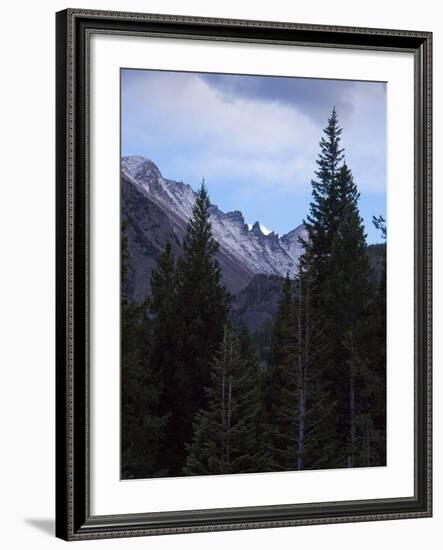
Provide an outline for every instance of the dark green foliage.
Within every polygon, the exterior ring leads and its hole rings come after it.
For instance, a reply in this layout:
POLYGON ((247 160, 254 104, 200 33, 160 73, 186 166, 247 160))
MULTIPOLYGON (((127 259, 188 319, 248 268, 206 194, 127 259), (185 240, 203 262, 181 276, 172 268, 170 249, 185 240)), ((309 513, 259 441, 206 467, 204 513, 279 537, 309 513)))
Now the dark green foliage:
POLYGON ((207 405, 203 390, 209 383, 209 364, 223 337, 223 328, 229 309, 230 295, 220 281, 220 268, 214 256, 218 249, 218 243, 213 239, 210 220, 210 203, 204 181, 198 193, 183 245, 184 252, 177 265, 177 313, 179 319, 181 334, 179 333, 180 359, 183 363, 192 388, 192 398, 195 410, 207 405))
POLYGON ((175 363, 174 342, 176 326, 176 305, 177 297, 176 292, 174 260, 171 253, 171 244, 167 242, 164 250, 158 258, 156 267, 151 274, 151 296, 149 302, 152 319, 152 349, 150 357, 150 361, 153 369, 161 379, 163 388, 161 405, 165 413, 171 410, 170 399, 168 393, 174 380, 175 372, 175 363))
POLYGON ((204 181, 198 193, 183 245, 183 255, 177 263, 176 283, 177 287, 175 338, 174 342, 175 354, 175 368, 180 380, 177 384, 177 390, 180 394, 181 406, 181 415, 175 427, 175 436, 177 440, 177 447, 183 450, 176 453, 174 472, 179 473, 185 461, 185 444, 190 443, 192 436, 192 421, 197 409, 206 409, 208 402, 204 388, 210 386, 210 364, 223 338, 223 327, 227 317, 230 301, 230 296, 220 281, 220 269, 214 256, 218 249, 218 245, 212 235, 210 219, 210 203, 204 181))
POLYGON ((233 334, 229 327, 225 326, 223 340, 211 366, 210 384, 206 391, 208 406, 198 411, 195 418, 193 438, 184 472, 189 475, 210 474, 225 474, 255 472, 266 470, 267 458, 261 439, 262 434, 260 420, 261 398, 259 391, 259 370, 257 358, 251 351, 247 333, 242 333, 239 341, 233 334))
MULTIPOLYGON (((348 466, 366 466, 381 465, 385 463, 385 435, 386 431, 385 422, 385 377, 378 374, 370 353, 360 352, 357 348, 353 333, 349 332, 345 338, 345 345, 348 352, 348 359, 347 366, 349 371, 350 385, 350 407, 352 412, 351 416, 350 435, 347 448, 348 466)), ((371 345, 378 344, 374 340, 371 345)))
MULTIPOLYGON (((324 324, 325 334, 330 346, 328 366, 324 376, 336 404, 334 429, 337 448, 335 467, 364 465, 355 452, 355 433, 357 418, 361 419, 363 411, 373 419, 376 415, 375 404, 377 400, 372 398, 370 406, 365 393, 369 386, 379 392, 373 382, 372 369, 360 367, 357 379, 355 373, 356 355, 354 350, 358 350, 358 365, 369 364, 368 342, 373 341, 375 325, 370 315, 376 310, 372 303, 376 293, 369 264, 366 241, 363 225, 358 209, 359 194, 351 173, 344 160, 343 150, 339 147, 341 130, 338 126, 337 116, 334 108, 320 145, 321 151, 318 161, 319 169, 316 173, 317 179, 312 182, 312 200, 306 224, 308 236, 305 242, 305 252, 301 260, 301 268, 310 285, 312 305, 324 324), (349 334, 353 334, 353 353, 349 345, 349 334)), ((384 363, 379 369, 385 369, 384 363)))
POLYGON ((335 465, 337 453, 337 444, 334 431, 334 418, 336 414, 337 405, 327 383, 327 374, 330 368, 331 343, 328 338, 324 321, 321 314, 313 305, 311 297, 311 282, 307 274, 300 270, 296 283, 295 306, 296 310, 297 340, 298 414, 298 445, 297 456, 298 460, 297 469, 327 468, 335 465))
MULTIPOLYGON (((154 438, 158 426, 167 445, 162 449, 161 463, 168 475, 180 475, 186 459, 186 444, 191 443, 193 418, 197 410, 207 406, 207 397, 204 389, 210 383, 210 364, 223 338, 223 328, 229 308, 230 296, 220 282, 220 270, 214 256, 219 246, 212 237, 209 208, 210 204, 204 182, 198 193, 183 245, 183 254, 175 265, 171 244, 167 242, 152 271, 150 283, 151 293, 146 306, 128 305, 125 300, 122 312, 122 359, 125 390, 124 397, 132 399, 138 391, 139 408, 130 408, 123 399, 122 405, 125 423, 134 423, 135 415, 150 428, 149 437, 154 438), (129 312, 136 308, 140 315, 136 323, 129 323, 129 312)), ((125 477, 147 477, 154 467, 147 467, 143 470, 138 464, 125 477)), ((137 437, 137 444, 142 439, 141 435, 135 435, 135 428, 125 429, 127 434, 124 439, 126 447, 131 447, 131 436, 137 437)), ((126 239, 123 231, 122 246, 122 275, 124 276, 127 257, 126 239)), ((143 458, 139 458, 147 464, 152 458, 143 458)), ((124 454, 125 463, 129 461, 124 454)))
POLYGON ((168 415, 168 422, 165 428, 165 439, 168 443, 164 450, 162 460, 169 473, 175 472, 177 458, 183 451, 183 443, 176 436, 186 404, 189 399, 189 393, 183 372, 177 361, 176 339, 177 329, 177 291, 175 265, 171 250, 171 245, 168 240, 163 251, 158 258, 156 267, 151 271, 151 295, 149 301, 152 320, 152 348, 150 356, 150 365, 161 384, 161 392, 157 408, 159 415, 168 415))
POLYGON ((279 302, 275 320, 272 331, 269 361, 266 376, 266 383, 264 395, 265 405, 270 425, 275 422, 274 411, 282 399, 281 393, 286 383, 286 374, 283 367, 284 358, 291 354, 295 354, 295 313, 293 305, 293 298, 292 285, 288 275, 283 283, 279 302))
POLYGON ((160 392, 158 379, 152 371, 149 362, 149 335, 150 323, 142 305, 124 304, 122 308, 122 343, 121 347, 122 371, 121 403, 122 409, 121 443, 122 447, 122 467, 121 474, 123 479, 158 476, 165 475, 166 469, 162 459, 162 450, 165 440, 165 430, 167 417, 156 414, 155 410, 159 403, 160 392))
POLYGON ((245 364, 245 373, 247 382, 249 387, 245 387, 245 391, 250 395, 247 407, 251 421, 251 436, 254 441, 254 449, 251 449, 251 460, 255 461, 255 467, 250 471, 269 471, 271 464, 271 457, 268 451, 267 438, 267 427, 265 415, 264 400, 264 393, 265 373, 260 360, 260 350, 254 346, 254 341, 251 337, 246 326, 243 326, 240 331, 238 337, 240 355, 245 364))
POLYGON ((317 179, 311 181, 312 189, 312 199, 307 219, 304 223, 308 234, 305 244, 306 252, 305 257, 309 255, 310 269, 314 271, 315 278, 318 286, 326 280, 330 273, 329 258, 333 238, 337 231, 340 218, 340 196, 338 183, 340 171, 340 164, 343 159, 343 151, 340 147, 340 137, 343 129, 339 128, 335 107, 320 142, 320 153, 317 161, 318 169, 315 173, 317 179))
POLYGON ((268 439, 268 449, 272 459, 272 470, 296 470, 325 467, 330 467, 333 463, 335 455, 334 430, 330 420, 334 415, 334 404, 324 382, 329 353, 329 346, 320 320, 316 315, 311 305, 308 285, 301 273, 294 286, 287 276, 282 288, 282 292, 273 332, 270 364, 266 379, 266 403, 268 439))
POLYGON ((376 229, 380 230, 382 238, 386 241, 387 235, 387 230, 386 221, 382 215, 378 215, 380 216, 373 216, 372 219, 373 223, 376 228, 376 229))
MULTIPOLYGON (((367 252, 371 275, 371 289, 377 289, 380 284, 382 283, 382 279, 386 277, 386 243, 379 243, 377 244, 372 244, 367 246, 367 252)), ((371 301, 372 299, 376 300, 375 296, 372 294, 371 301)))
MULTIPOLYGON (((149 359, 151 350, 150 344, 152 325, 150 321, 144 304, 131 304, 123 295, 121 305, 121 360, 122 376, 121 399, 122 417, 121 434, 122 462, 121 474, 123 479, 158 476, 165 475, 167 471, 162 459, 162 451, 165 440, 165 431, 167 419, 167 415, 159 415, 157 411, 160 403, 161 385, 159 376, 153 370, 149 359)), ((122 279, 125 275, 127 256, 125 226, 122 226, 122 279)))
MULTIPOLYGON (((386 463, 386 447, 385 443, 386 433, 386 243, 377 245, 378 261, 373 263, 373 284, 374 292, 371 299, 371 311, 368 330, 371 338, 371 345, 367 351, 368 357, 368 367, 373 377, 373 390, 368 398, 368 405, 373 413, 371 418, 376 436, 376 440, 373 446, 378 452, 374 463, 381 464, 386 463)), ((380 216, 374 220, 375 226, 381 230, 382 238, 386 239, 387 235, 386 221, 380 216)))
POLYGON ((373 431, 370 459, 372 465, 386 464, 386 335, 386 244, 382 244, 381 248, 379 273, 375 273, 372 278, 374 282, 372 287, 373 291, 370 302, 370 312, 367 319, 366 346, 362 349, 366 357, 366 364, 368 372, 365 391, 366 407, 372 426, 373 431))
POLYGON ((272 458, 271 470, 297 470, 298 427, 298 405, 299 381, 297 377, 297 343, 296 316, 292 285, 288 275, 282 285, 282 291, 272 336, 270 362, 266 378, 265 397, 265 402, 267 414, 268 436, 267 441, 269 451, 272 458))

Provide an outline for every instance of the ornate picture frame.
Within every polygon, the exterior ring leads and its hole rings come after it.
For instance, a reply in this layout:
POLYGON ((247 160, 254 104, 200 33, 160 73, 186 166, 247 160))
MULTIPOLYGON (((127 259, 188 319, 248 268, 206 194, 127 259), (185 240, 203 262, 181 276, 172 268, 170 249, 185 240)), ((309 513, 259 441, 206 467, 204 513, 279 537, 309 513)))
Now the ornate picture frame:
POLYGON ((432 251, 432 33, 426 32, 313 25, 278 22, 217 19, 181 16, 69 9, 56 14, 56 133, 56 255, 56 536, 66 540, 71 540, 260 528, 427 517, 432 516, 432 277, 431 273, 432 251), (95 514, 91 506, 91 482, 94 472, 91 463, 92 438, 96 435, 91 428, 91 378, 93 370, 90 317, 91 291, 91 268, 90 227, 94 211, 91 207, 91 166, 94 161, 90 140, 91 96, 91 38, 97 35, 124 37, 158 37, 167 40, 179 39, 294 47, 409 54, 413 56, 414 116, 414 314, 414 386, 412 407, 414 412, 413 455, 413 495, 384 498, 340 500, 320 502, 267 504, 265 499, 253 506, 241 506, 178 510, 175 503, 171 501, 169 511, 144 510, 137 513, 95 514))

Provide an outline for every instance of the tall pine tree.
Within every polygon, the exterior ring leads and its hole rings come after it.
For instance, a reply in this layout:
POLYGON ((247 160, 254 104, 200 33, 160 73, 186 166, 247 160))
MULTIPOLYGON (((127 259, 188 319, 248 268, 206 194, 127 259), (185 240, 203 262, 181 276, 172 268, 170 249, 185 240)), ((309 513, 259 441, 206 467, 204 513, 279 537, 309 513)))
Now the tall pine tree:
POLYGON ((207 408, 198 410, 195 418, 193 439, 189 449, 189 454, 184 472, 189 475, 246 473, 266 470, 267 458, 261 441, 262 435, 259 431, 261 407, 258 364, 251 355, 244 333, 240 344, 229 327, 225 326, 223 340, 212 364, 210 385, 206 390, 208 403, 207 408))
POLYGON ((208 404, 207 395, 204 388, 210 385, 210 364, 223 338, 223 328, 227 317, 230 301, 230 295, 221 283, 220 267, 215 257, 219 245, 213 237, 210 219, 210 203, 207 190, 203 180, 197 195, 192 215, 183 244, 183 256, 177 261, 176 283, 177 289, 175 339, 175 369, 180 375, 181 380, 176 389, 181 393, 181 415, 177 422, 174 435, 176 439, 177 450, 173 467, 173 473, 180 473, 185 461, 185 444, 191 443, 193 418, 197 410, 206 408, 208 404))
POLYGON ((316 180, 312 180, 312 198, 309 214, 305 223, 308 235, 304 242, 305 252, 301 259, 302 270, 310 280, 312 305, 324 323, 327 338, 331 344, 329 365, 325 376, 336 405, 335 424, 335 436, 337 444, 336 467, 355 465, 351 455, 357 411, 362 399, 349 368, 350 355, 345 336, 351 331, 358 350, 364 346, 366 316, 368 312, 370 292, 370 271, 367 254, 366 238, 358 207, 359 194, 351 173, 344 160, 343 150, 340 146, 342 130, 339 126, 336 112, 334 108, 320 143, 320 153, 317 163, 316 180))

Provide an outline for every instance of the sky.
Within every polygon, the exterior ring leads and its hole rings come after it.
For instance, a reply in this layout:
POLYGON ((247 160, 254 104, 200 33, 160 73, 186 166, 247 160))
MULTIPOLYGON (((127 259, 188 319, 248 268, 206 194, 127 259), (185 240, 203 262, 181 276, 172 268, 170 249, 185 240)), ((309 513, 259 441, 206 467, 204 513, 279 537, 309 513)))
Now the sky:
POLYGON ((369 243, 381 241, 379 232, 372 226, 372 215, 386 215, 386 83, 372 82, 264 76, 234 75, 147 70, 121 69, 121 155, 141 155, 153 161, 165 178, 182 181, 197 189, 204 176, 212 203, 224 211, 241 210, 247 223, 258 221, 264 226, 282 235, 297 227, 307 216, 321 137, 334 105, 343 131, 341 143, 345 150, 344 154, 360 193, 359 207, 369 243))

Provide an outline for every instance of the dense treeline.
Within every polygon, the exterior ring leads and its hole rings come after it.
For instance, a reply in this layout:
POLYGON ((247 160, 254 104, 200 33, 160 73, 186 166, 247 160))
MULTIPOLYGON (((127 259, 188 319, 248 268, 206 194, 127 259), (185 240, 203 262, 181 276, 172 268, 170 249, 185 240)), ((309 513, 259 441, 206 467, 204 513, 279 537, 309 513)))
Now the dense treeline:
MULTIPOLYGON (((122 478, 130 478, 346 467, 385 465, 386 381, 385 371, 386 345, 385 265, 376 278, 371 272, 364 228, 358 209, 359 193, 340 147, 341 129, 334 109, 321 139, 309 213, 304 223, 307 230, 298 276, 283 280, 277 313, 271 327, 271 341, 264 357, 255 335, 251 338, 246 329, 232 326, 229 315, 232 298, 221 283, 220 269, 214 256, 219 247, 211 232, 209 197, 204 182, 199 190, 183 244, 183 255, 173 258, 170 244, 166 243, 151 274, 151 293, 144 304, 133 304, 122 298, 122 478)), ((124 224, 122 230, 122 277, 124 281, 128 259, 124 224)), ((380 216, 373 221, 386 239, 385 222, 380 216)))

